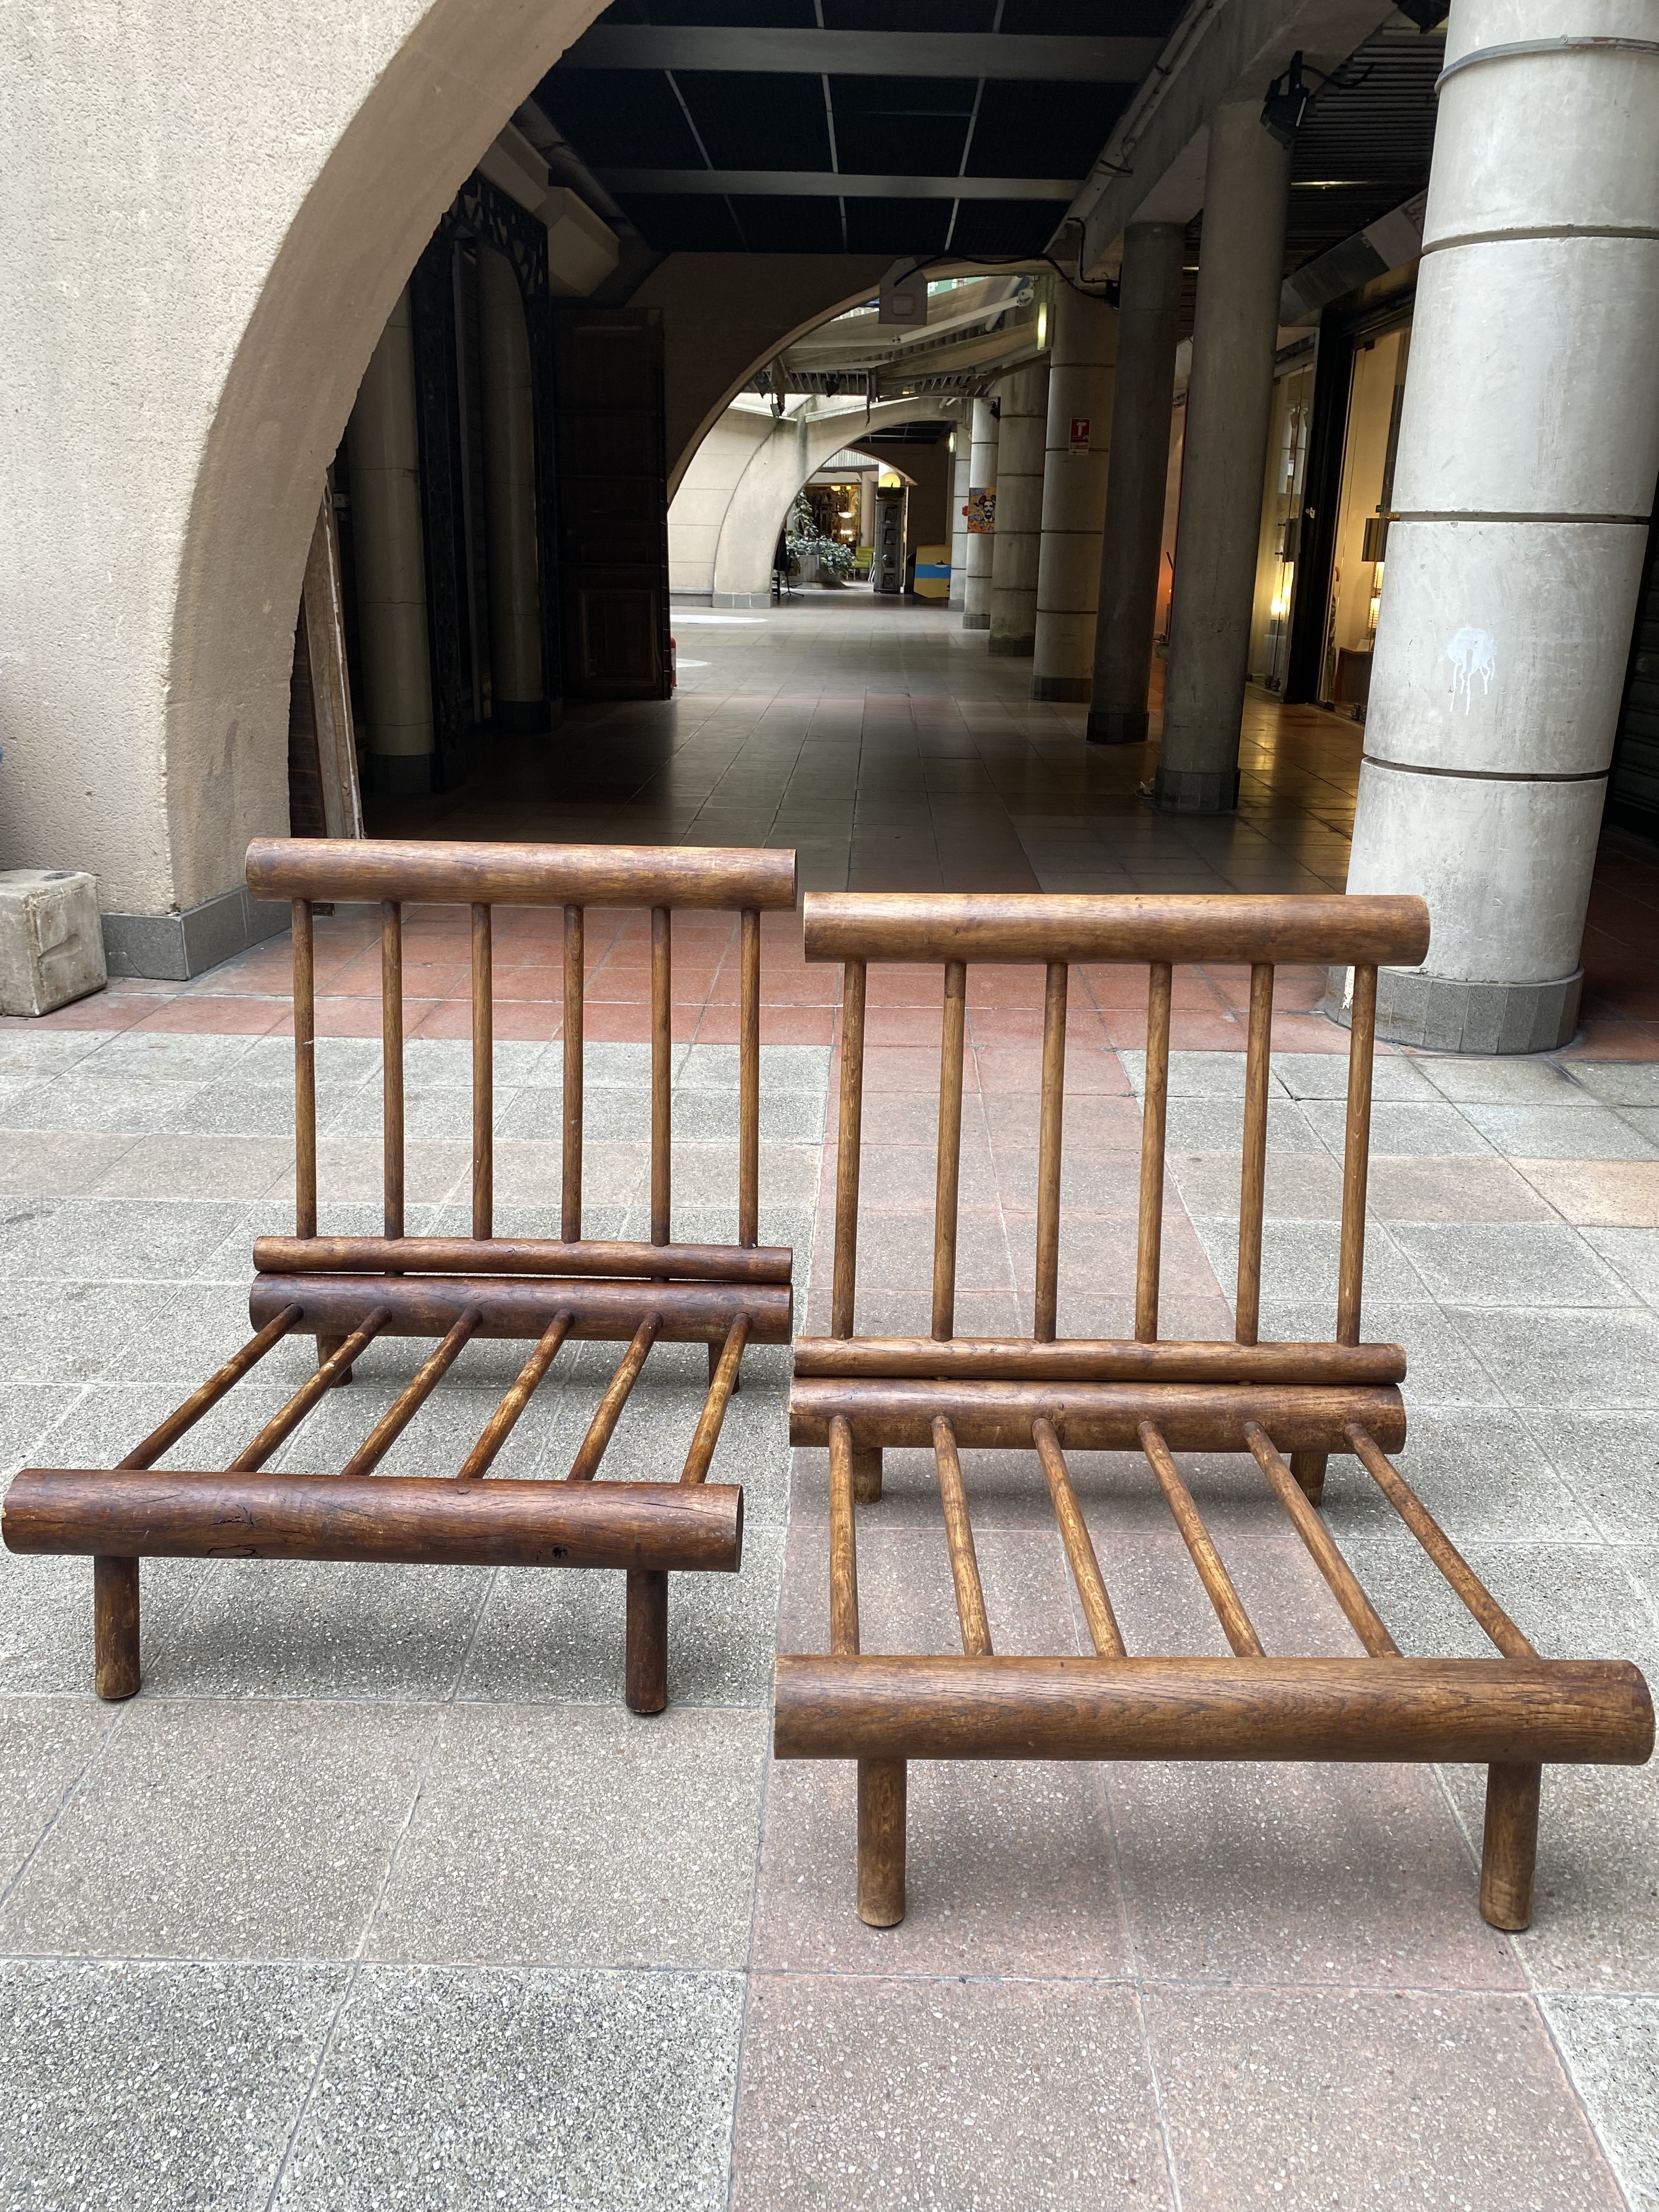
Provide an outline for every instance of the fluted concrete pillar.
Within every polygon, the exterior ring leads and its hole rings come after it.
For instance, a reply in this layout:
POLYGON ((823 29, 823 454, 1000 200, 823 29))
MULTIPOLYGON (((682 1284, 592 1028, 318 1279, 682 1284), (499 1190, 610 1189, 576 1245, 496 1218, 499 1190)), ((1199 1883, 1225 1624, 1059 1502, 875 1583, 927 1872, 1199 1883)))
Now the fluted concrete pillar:
POLYGON ((988 649, 993 655, 1030 655, 1034 651, 1048 404, 1048 366, 1046 358, 1013 373, 999 386, 1001 406, 998 455, 996 532, 994 537, 988 649))
POLYGON ((1149 695, 1169 463, 1184 229, 1179 223, 1133 224, 1124 233, 1105 519, 1101 546, 1092 688, 1086 734, 1095 743, 1142 743, 1147 737, 1149 695))
POLYGON ((1379 977, 1379 1035, 1443 1049, 1495 1054, 1547 1049, 1571 1036, 1577 1020, 1582 933, 1659 459, 1659 45, 1619 0, 1455 0, 1450 17, 1403 411, 1348 890, 1419 893, 1429 901, 1432 939, 1424 968, 1379 977))
POLYGON ((532 729, 545 727, 538 590, 534 422, 528 341, 518 281, 504 256, 486 249, 478 255, 485 520, 490 634, 492 717, 497 729, 532 729))
POLYGON ((952 470, 950 610, 960 612, 965 608, 966 576, 969 538, 965 510, 970 488, 971 441, 969 423, 963 420, 955 428, 956 446, 952 470))
MULTIPOLYGON (((969 630, 988 630, 990 623, 990 597, 995 533, 975 531, 969 534, 966 562, 963 625, 969 630)), ((999 422, 989 398, 975 398, 973 403, 969 472, 970 496, 984 492, 995 493, 999 459, 999 422)))
POLYGON ((1237 802, 1237 763, 1259 540, 1291 167, 1291 154, 1261 125, 1259 96, 1218 108, 1211 125, 1194 326, 1161 757, 1156 781, 1157 804, 1170 811, 1229 812, 1237 802))
POLYGON ((1113 379, 1118 338, 1116 312, 1108 303, 1062 284, 1058 292, 1050 364, 1031 696, 1042 700, 1083 702, 1091 696, 1101 540, 1108 478, 1113 379))
POLYGON ((397 302, 365 373, 348 426, 353 535, 368 745, 370 754, 392 764, 385 778, 392 788, 429 788, 429 757, 434 750, 422 522, 416 390, 409 294, 406 289, 397 302))

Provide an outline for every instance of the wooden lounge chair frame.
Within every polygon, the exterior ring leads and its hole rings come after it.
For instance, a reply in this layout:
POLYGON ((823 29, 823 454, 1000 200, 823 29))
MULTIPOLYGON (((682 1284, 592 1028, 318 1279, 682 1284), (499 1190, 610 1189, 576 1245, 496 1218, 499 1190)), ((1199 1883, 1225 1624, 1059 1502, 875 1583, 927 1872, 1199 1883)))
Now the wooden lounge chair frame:
POLYGON ((1429 945, 1426 907, 1407 897, 808 896, 805 902, 806 958, 844 963, 830 1335, 797 1341, 790 1406, 791 1442, 829 1448, 830 1655, 777 1661, 775 1755, 857 1760, 857 1910, 872 1927, 895 1925, 905 1912, 907 1761, 915 1759, 1470 1760, 1488 1765, 1480 1910, 1498 1928, 1529 1924, 1542 1764, 1644 1762, 1655 1729, 1646 1683, 1632 1664, 1545 1660, 1488 1592, 1392 1463, 1406 1431, 1401 1349, 1359 1340, 1377 964, 1418 965, 1429 945), (1077 963, 1146 964, 1149 990, 1133 1340, 1056 1340, 1067 977, 1077 963), (1045 967, 1033 1333, 1030 1340, 958 1338, 953 1326, 967 967, 975 961, 1045 967), (1274 964, 1286 961, 1352 969, 1336 1328, 1328 1344, 1258 1341, 1274 964), (1249 963, 1236 1342, 1160 1340, 1158 1293, 1173 965, 1249 963), (944 975, 931 1338, 860 1339, 854 1334, 867 963, 939 963, 944 975), (1128 1656, 1066 1464, 1066 1449, 1141 1451, 1176 1524, 1233 1656, 1214 1659, 1128 1656), (993 1653, 959 1454, 964 1446, 1034 1450, 1045 1480, 1095 1656, 1006 1657, 993 1653), (1180 1450, 1250 1454, 1358 1636, 1363 1659, 1267 1656, 1172 1455, 1180 1450), (883 1449, 933 1447, 963 1656, 861 1655, 854 1510, 881 1498, 883 1449), (1500 1655, 1495 1659, 1404 1657, 1316 1511, 1331 1452, 1354 1455, 1500 1655))
POLYGON ((102 1698, 125 1698, 139 1688, 139 1560, 145 1556, 611 1567, 626 1570, 625 1698, 635 1712, 657 1712, 666 1702, 668 1576, 672 1569, 737 1571, 742 1558, 742 1489, 706 1481, 747 1343, 787 1343, 793 1328, 792 1252, 758 1244, 761 911, 794 906, 795 860, 792 851, 261 839, 249 848, 246 882, 254 896, 292 901, 296 1155, 296 1234, 256 1241, 251 1340, 112 1470, 25 1468, 9 1486, 0 1524, 11 1551, 93 1556, 95 1685, 102 1698), (563 909, 562 1183, 558 1238, 494 1237, 492 912, 496 905, 563 909), (412 902, 470 906, 471 1006, 471 1237, 426 1238, 404 1236, 403 909, 412 902), (739 913, 738 1243, 672 1243, 672 917, 685 908, 739 913), (650 1243, 593 1242, 582 1234, 585 908, 650 908, 650 1243), (321 901, 377 903, 381 916, 383 1236, 319 1236, 313 906, 321 901), (472 1336, 529 1339, 534 1348, 453 1480, 377 1476, 374 1471, 472 1336), (708 1346, 708 1388, 678 1484, 596 1482, 605 1448, 655 1341, 702 1341, 708 1346), (438 1345, 338 1474, 266 1474, 265 1464, 376 1335, 437 1337, 438 1345), (483 1480, 565 1341, 598 1339, 628 1344, 564 1481, 483 1480), (318 1367, 223 1473, 161 1471, 155 1465, 285 1336, 315 1334, 318 1367))

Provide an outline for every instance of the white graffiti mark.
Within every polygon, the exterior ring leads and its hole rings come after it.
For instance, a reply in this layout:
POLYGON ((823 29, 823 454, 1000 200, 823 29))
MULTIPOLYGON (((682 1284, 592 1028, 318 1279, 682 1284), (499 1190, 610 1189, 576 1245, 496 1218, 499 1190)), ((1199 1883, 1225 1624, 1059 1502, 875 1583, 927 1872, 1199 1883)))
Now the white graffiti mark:
POLYGON ((1470 711, 1474 680, 1478 675, 1483 684, 1483 696, 1489 694, 1496 669, 1497 641, 1492 634, 1473 625, 1463 625, 1449 641, 1445 654, 1453 665, 1451 702, 1454 708, 1461 692, 1467 714, 1470 711))

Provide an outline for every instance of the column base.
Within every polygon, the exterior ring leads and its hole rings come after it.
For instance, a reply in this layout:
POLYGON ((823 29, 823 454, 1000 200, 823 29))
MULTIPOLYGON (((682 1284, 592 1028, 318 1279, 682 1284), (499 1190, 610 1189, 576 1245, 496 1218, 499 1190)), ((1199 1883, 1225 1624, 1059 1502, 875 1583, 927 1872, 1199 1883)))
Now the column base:
POLYGON ((1033 675, 1030 696, 1035 700, 1063 702, 1080 702, 1087 701, 1091 695, 1092 683, 1090 677, 1047 676, 1033 675))
POLYGON ((1144 709, 1138 712, 1091 710, 1085 727, 1085 736, 1089 743, 1100 744, 1128 744, 1146 743, 1150 732, 1150 714, 1144 709))
POLYGON ((1239 770, 1201 771, 1168 769, 1160 765, 1155 775, 1153 802, 1159 811, 1176 813, 1218 815, 1236 811, 1240 786, 1239 770))
MULTIPOLYGON (((1420 971, 1384 969, 1378 975, 1376 1032, 1378 1040, 1414 1046, 1425 1050, 1474 1056, 1492 1056, 1550 1052, 1568 1042, 1577 1031, 1583 977, 1582 969, 1559 981, 1532 984, 1467 981, 1434 977, 1420 971)), ((1351 1026, 1351 1009, 1343 1004, 1349 986, 1347 970, 1330 969, 1323 1011, 1343 1027, 1351 1026)))
POLYGON ((990 654, 1008 657, 1032 657, 1035 650, 1035 633, 1024 635, 997 633, 994 630, 988 645, 990 654))
POLYGON ((989 630, 990 622, 988 612, 981 613, 964 611, 962 618, 964 629, 977 631, 989 630))

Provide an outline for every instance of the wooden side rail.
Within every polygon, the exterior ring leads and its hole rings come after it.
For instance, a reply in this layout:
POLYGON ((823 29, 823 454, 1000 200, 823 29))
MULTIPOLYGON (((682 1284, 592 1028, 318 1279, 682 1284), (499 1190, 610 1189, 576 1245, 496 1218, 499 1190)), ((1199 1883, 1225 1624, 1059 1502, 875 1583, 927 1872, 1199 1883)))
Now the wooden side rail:
POLYGON ((366 1273, 562 1276, 785 1285, 792 1281, 793 1255, 790 1248, 583 1242, 567 1244, 554 1239, 327 1237, 305 1238, 267 1236, 254 1241, 253 1264, 261 1273, 366 1273))
POLYGON ((1121 1340, 975 1339, 958 1337, 942 1341, 928 1338, 797 1338, 793 1370, 797 1377, 881 1382, 918 1378, 946 1380, 1297 1383, 1314 1381, 1330 1385, 1389 1385, 1404 1381, 1407 1358, 1399 1346, 1285 1342, 1242 1345, 1212 1339, 1143 1343, 1121 1340))
POLYGON ((430 841, 262 838, 250 843, 246 861, 247 889, 255 898, 380 903, 387 901, 483 904, 787 910, 795 904, 795 856, 783 849, 430 841))
POLYGON ((468 1308, 477 1311, 477 1333, 486 1337, 538 1337, 559 1311, 571 1314, 571 1335, 582 1340, 628 1340, 648 1310, 659 1315, 662 1340, 723 1345, 735 1318, 746 1318, 752 1342, 788 1342, 793 1298, 789 1286, 719 1282, 658 1282, 448 1276, 304 1275, 255 1277, 248 1307, 256 1327, 296 1306, 300 1331, 342 1335, 373 1309, 385 1311, 380 1331, 389 1335, 442 1336, 468 1308))

